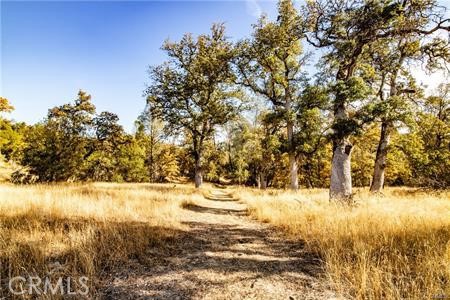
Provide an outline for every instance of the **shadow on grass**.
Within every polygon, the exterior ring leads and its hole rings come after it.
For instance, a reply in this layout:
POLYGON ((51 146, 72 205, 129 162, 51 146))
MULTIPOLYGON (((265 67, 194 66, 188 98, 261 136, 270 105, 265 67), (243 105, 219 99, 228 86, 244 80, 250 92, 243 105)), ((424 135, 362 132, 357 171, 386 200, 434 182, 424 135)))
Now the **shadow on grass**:
POLYGON ((276 240, 268 237, 266 232, 260 230, 246 229, 232 225, 212 225, 208 223, 196 222, 185 223, 191 230, 176 232, 175 243, 165 246, 163 251, 153 251, 130 272, 123 269, 108 281, 103 292, 104 299, 178 299, 190 299, 201 291, 207 291, 215 286, 219 287, 237 281, 249 281, 275 275, 281 275, 287 278, 292 275, 291 281, 298 281, 296 274, 301 274, 305 278, 309 276, 318 276, 322 271, 320 261, 318 257, 306 252, 302 242, 292 242, 276 240), (214 272, 218 274, 207 279, 195 275, 204 271, 208 273, 214 272), (261 243, 257 248, 245 248, 245 244, 261 243), (242 245, 245 249, 236 249, 236 245, 242 245), (235 273, 236 277, 228 276, 235 273), (219 274, 228 274, 224 276, 219 274))
POLYGON ((219 183, 215 183, 212 185, 216 188, 223 189, 227 189, 227 185, 219 183))
POLYGON ((232 197, 234 196, 230 193, 221 192, 219 193, 208 193, 203 195, 204 198, 208 200, 217 201, 222 201, 226 202, 239 201, 239 199, 232 197))
MULTIPOLYGON (((128 269, 123 268, 110 277, 103 290, 103 298, 108 299, 189 299, 205 294, 214 289, 219 289, 236 283, 249 282, 249 288, 253 288, 254 283, 259 279, 270 277, 281 277, 286 281, 307 286, 311 284, 311 279, 323 275, 322 263, 318 256, 307 251, 304 242, 281 239, 258 227, 254 229, 232 224, 221 224, 197 221, 182 223, 190 228, 186 231, 177 231, 173 243, 165 244, 164 248, 151 250, 144 261, 140 261, 128 269)), ((220 215, 232 215, 238 217, 246 215, 246 210, 207 207, 194 204, 190 204, 183 208, 193 212, 220 215)), ((211 198, 216 201, 231 201, 229 194, 214 194, 211 198)))
MULTIPOLYGON (((101 295, 99 291, 101 278, 111 271, 125 265, 132 259, 145 263, 150 249, 158 249, 163 253, 171 255, 170 245, 175 244, 181 231, 173 228, 160 226, 153 226, 149 223, 139 222, 98 221, 94 219, 74 217, 60 217, 41 213, 26 213, 12 216, 0 215, 0 299, 29 299, 25 296, 13 295, 9 289, 9 283, 11 278, 19 276, 26 279, 37 276, 43 280, 48 278, 52 284, 56 284, 59 278, 73 278, 72 287, 76 291, 80 286, 78 279, 83 276, 88 277, 89 294, 85 297, 77 294, 73 299, 92 299, 97 298, 101 295)), ((35 294, 30 299, 71 299, 61 295, 51 296, 49 291, 40 295, 35 294)))
MULTIPOLYGON (((160 226, 153 226, 145 222, 128 222, 106 221, 100 222, 92 219, 74 218, 61 218, 54 215, 36 214, 10 217, 0 215, 3 231, 11 234, 5 241, 9 251, 0 251, 0 298, 13 299, 7 289, 8 282, 4 279, 13 276, 53 276, 76 277, 85 276, 89 277, 90 293, 87 298, 104 299, 191 299, 200 292, 241 281, 255 281, 261 278, 277 275, 292 281, 298 282, 300 274, 303 278, 318 276, 323 270, 318 257, 306 251, 303 243, 272 238, 266 230, 246 228, 235 225, 214 224, 203 222, 188 222, 184 223, 190 230, 183 230, 160 226), (48 243, 65 244, 57 251, 49 251, 48 243), (206 278, 198 276, 199 272, 214 273, 217 275, 206 278), (53 233, 56 240, 48 240, 53 233)), ((241 216, 246 214, 245 210, 224 209, 191 205, 186 208, 196 213, 208 213, 241 216)), ((216 201, 224 201, 214 195, 216 201)), ((75 299, 84 299, 78 295, 75 299)))

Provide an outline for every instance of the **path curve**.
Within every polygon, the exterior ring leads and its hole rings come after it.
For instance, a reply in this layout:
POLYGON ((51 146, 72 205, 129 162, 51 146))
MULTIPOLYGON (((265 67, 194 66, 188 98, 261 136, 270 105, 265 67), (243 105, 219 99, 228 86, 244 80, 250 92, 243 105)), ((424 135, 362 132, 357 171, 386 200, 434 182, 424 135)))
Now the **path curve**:
POLYGON ((230 193, 225 190, 214 190, 202 200, 186 206, 180 220, 190 228, 175 243, 181 246, 176 253, 157 254, 151 270, 138 263, 131 269, 117 274, 106 290, 104 299, 206 299, 210 300, 231 299, 336 299, 321 276, 322 272, 319 259, 307 252, 301 243, 288 241, 268 225, 255 221, 248 217, 246 204, 234 199, 230 193))

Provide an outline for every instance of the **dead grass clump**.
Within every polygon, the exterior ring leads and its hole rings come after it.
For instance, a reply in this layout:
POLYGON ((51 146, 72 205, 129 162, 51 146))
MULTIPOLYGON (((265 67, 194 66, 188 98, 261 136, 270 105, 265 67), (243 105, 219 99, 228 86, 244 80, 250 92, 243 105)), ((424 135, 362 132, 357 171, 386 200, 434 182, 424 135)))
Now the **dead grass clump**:
POLYGON ((35 276, 52 278, 67 277, 78 278, 85 275, 89 278, 90 296, 94 296, 100 274, 121 265, 131 258, 145 260, 149 250, 156 247, 163 247, 169 240, 173 241, 177 230, 183 227, 178 221, 181 199, 198 196, 194 190, 186 186, 170 187, 155 185, 123 184, 100 184, 81 185, 54 185, 18 186, 4 185, 0 187, 0 278, 0 297, 11 298, 7 289, 8 279, 17 276, 35 276))
POLYGON ((338 291, 345 296, 361 299, 429 299, 450 294, 450 198, 448 193, 431 194, 403 188, 386 190, 383 196, 374 196, 365 191, 360 190, 356 196, 358 207, 347 207, 329 202, 327 191, 323 190, 301 191, 297 193, 279 192, 274 195, 244 189, 238 192, 241 198, 247 201, 252 215, 260 220, 272 223, 294 237, 305 240, 312 251, 316 252, 323 258, 327 274, 338 291))

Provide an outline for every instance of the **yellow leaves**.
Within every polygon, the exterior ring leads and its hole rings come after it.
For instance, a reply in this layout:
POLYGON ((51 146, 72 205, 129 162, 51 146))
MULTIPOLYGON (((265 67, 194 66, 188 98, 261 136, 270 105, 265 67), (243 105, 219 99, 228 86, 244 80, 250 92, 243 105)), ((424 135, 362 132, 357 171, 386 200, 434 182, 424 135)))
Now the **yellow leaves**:
POLYGON ((419 53, 420 49, 420 41, 418 40, 416 40, 406 44, 404 50, 403 48, 403 53, 404 51, 405 55, 410 57, 415 55, 419 53))
POLYGON ((91 95, 87 94, 86 92, 80 89, 78 93, 78 94, 80 101, 89 101, 91 99, 91 95))
POLYGON ((361 77, 365 80, 367 81, 376 77, 376 71, 373 65, 365 63, 362 63, 360 67, 361 71, 361 77))
POLYGON ((15 109, 14 108, 9 102, 8 99, 4 98, 5 97, 0 97, 0 112, 9 112, 15 109))

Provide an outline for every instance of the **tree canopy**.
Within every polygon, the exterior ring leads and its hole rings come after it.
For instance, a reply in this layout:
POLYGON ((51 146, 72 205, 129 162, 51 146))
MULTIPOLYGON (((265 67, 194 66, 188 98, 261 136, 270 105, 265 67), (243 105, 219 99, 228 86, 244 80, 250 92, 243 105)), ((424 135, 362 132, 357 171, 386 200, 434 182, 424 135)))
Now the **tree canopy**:
POLYGON ((240 184, 268 188, 330 187, 330 198, 351 201, 353 186, 369 186, 373 192, 380 192, 384 185, 408 185, 444 188, 450 184, 450 150, 449 86, 447 76, 435 92, 418 83, 416 68, 421 67, 428 72, 448 72, 450 42, 442 37, 450 32, 450 20, 445 17, 446 9, 433 0, 381 0, 309 1, 297 8, 291 0, 279 0, 276 20, 262 15, 254 25, 250 36, 234 41, 227 37, 224 24, 213 24, 208 33, 196 36, 187 33, 178 41, 166 40, 162 46, 167 61, 149 68, 149 82, 144 92, 145 108, 137 118, 133 132, 126 132, 120 124, 119 116, 109 111, 97 112, 94 102, 95 98, 81 90, 73 101, 50 109, 42 121, 32 125, 9 120, 6 113, 14 109, 6 98, 0 97, 0 152, 2 158, 21 166, 11 178, 18 183, 32 182, 79 181, 177 182, 193 180, 199 188, 204 179, 212 182, 240 184), (317 51, 319 61, 311 75, 308 47, 317 51))
POLYGON ((232 85, 235 76, 231 67, 231 62, 236 53, 231 42, 228 41, 225 35, 225 27, 221 24, 216 24, 212 26, 210 35, 201 35, 196 39, 188 33, 178 42, 166 41, 163 47, 169 58, 168 62, 150 69, 152 83, 146 91, 148 104, 152 115, 163 120, 167 132, 172 134, 186 132, 191 140, 192 144, 192 152, 195 162, 195 178, 196 186, 200 186, 202 182, 202 157, 205 141, 212 136, 217 125, 223 125, 235 117, 239 107, 238 103, 241 93, 232 85))

